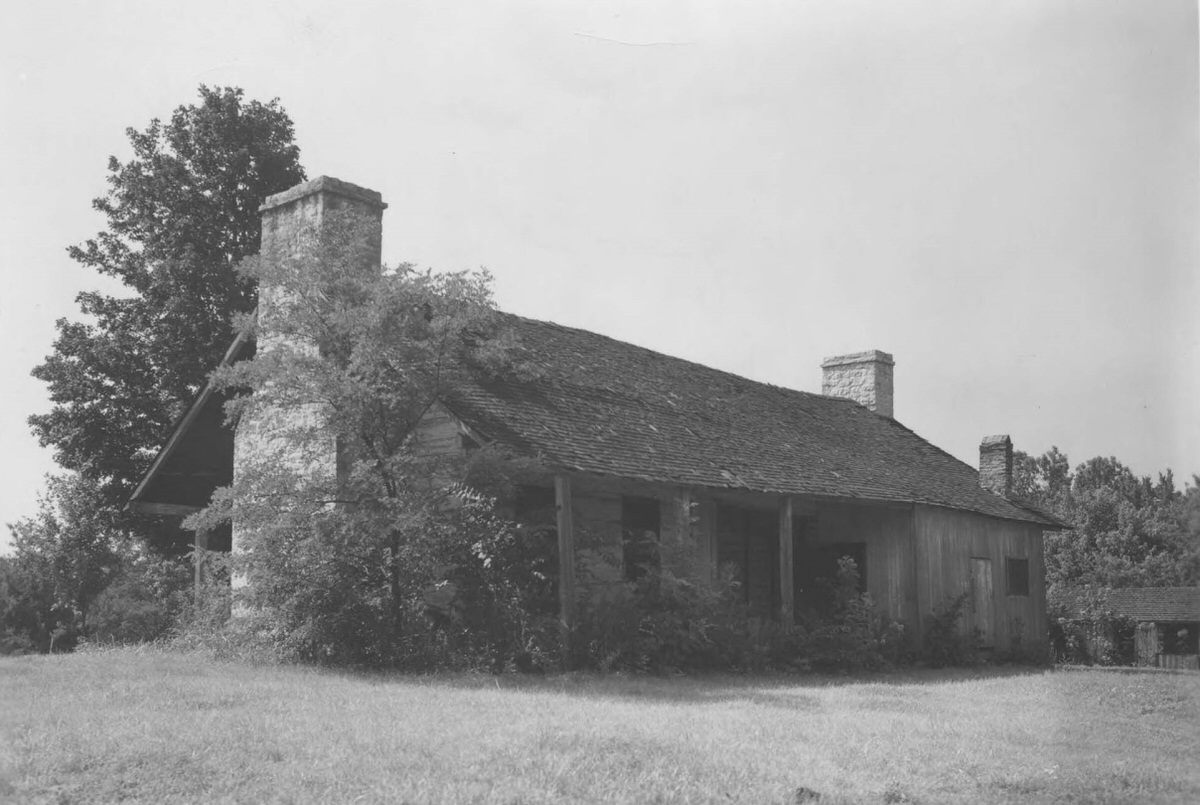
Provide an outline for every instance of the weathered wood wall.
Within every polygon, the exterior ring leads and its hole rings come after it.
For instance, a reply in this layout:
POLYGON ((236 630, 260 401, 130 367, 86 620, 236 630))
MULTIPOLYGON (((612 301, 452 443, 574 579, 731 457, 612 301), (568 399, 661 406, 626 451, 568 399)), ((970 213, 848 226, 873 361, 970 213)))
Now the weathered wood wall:
POLYGON ((1182 670, 1200 670, 1200 656, 1196 655, 1182 655, 1162 654, 1158 656, 1158 666, 1162 668, 1182 670))
POLYGON ((894 620, 904 622, 909 630, 916 628, 918 617, 914 560, 913 509, 911 505, 892 505, 861 503, 850 504, 818 502, 813 510, 816 519, 810 528, 813 545, 866 543, 866 576, 867 590, 873 598, 880 613, 894 620))
POLYGON ((442 406, 434 404, 422 418, 416 430, 414 447, 420 453, 426 455, 453 455, 463 450, 462 438, 463 434, 458 420, 442 406))
MULTIPOLYGON (((1038 526, 934 506, 833 501, 797 497, 793 499, 795 562, 804 563, 812 547, 859 543, 866 547, 866 586, 881 614, 905 624, 913 645, 920 645, 927 615, 958 594, 971 591, 971 570, 988 567, 977 560, 990 559, 990 639, 997 649, 1008 649, 1017 635, 1028 645, 1044 645, 1047 633, 1042 536, 1038 526), (1008 557, 1029 561, 1029 596, 1009 595, 1006 573, 1008 557)), ((780 599, 778 514, 784 498, 770 494, 700 489, 572 473, 572 520, 583 587, 622 580, 621 496, 658 498, 661 508, 662 565, 677 573, 713 577, 722 563, 736 562, 746 569, 747 599, 766 614, 776 612, 780 599)), ((417 436, 418 449, 434 453, 462 451, 463 430, 447 410, 435 406, 422 423, 417 436)), ((964 633, 972 627, 972 612, 968 612, 961 625, 964 633)), ((554 480, 550 474, 532 482, 551 487, 554 480)))
MULTIPOLYGON (((992 576, 993 645, 998 650, 1012 649, 1016 637, 1026 646, 1040 648, 1048 641, 1042 532, 1039 526, 1015 521, 1000 520, 962 511, 918 504, 915 508, 915 539, 917 607, 922 623, 935 608, 940 608, 957 595, 970 592, 971 559, 990 559, 992 576), (1027 559, 1029 564, 1029 595, 1010 595, 1006 575, 1006 558, 1027 559)), ((973 613, 968 610, 960 624, 964 632, 970 629, 973 613)))

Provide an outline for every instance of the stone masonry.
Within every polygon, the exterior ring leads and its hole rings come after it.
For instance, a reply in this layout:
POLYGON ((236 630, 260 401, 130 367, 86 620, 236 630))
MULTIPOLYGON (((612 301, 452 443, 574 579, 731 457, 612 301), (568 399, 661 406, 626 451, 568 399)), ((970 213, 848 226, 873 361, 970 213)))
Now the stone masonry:
POLYGON ((893 372, 895 363, 892 355, 878 350, 869 351, 826 358, 822 364, 823 376, 822 395, 852 399, 880 415, 893 418, 893 372))
MULTIPOLYGON (((352 259, 366 270, 379 270, 381 251, 381 217, 386 205, 377 192, 329 177, 323 176, 269 197, 260 208, 262 215, 262 238, 260 260, 281 261, 299 257, 318 242, 322 232, 333 218, 346 215, 367 226, 368 234, 366 247, 355 252, 352 259)), ((323 411, 316 404, 301 404, 285 410, 268 409, 250 410, 238 424, 234 441, 234 475, 235 479, 256 467, 285 466, 313 479, 336 480, 337 464, 337 444, 323 439, 303 438, 304 434, 320 434, 323 411)), ((305 345, 285 342, 274 329, 272 320, 285 297, 279 288, 260 287, 257 342, 259 354, 284 345, 303 350, 305 345)), ((245 542, 235 510, 233 524, 232 547, 236 553, 245 542)), ((233 583, 236 588, 245 583, 243 578, 235 577, 233 583)))

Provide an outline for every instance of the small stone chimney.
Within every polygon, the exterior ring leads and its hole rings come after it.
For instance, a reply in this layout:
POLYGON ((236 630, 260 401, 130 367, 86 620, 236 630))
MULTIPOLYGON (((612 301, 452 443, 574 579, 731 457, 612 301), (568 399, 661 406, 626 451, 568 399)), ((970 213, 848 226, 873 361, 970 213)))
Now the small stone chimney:
POLYGON ((826 358, 822 363, 823 376, 822 395, 852 399, 884 417, 893 418, 893 368, 895 363, 892 355, 878 350, 862 352, 826 358))
POLYGON ((983 488, 1004 497, 1010 497, 1012 493, 1013 479, 1013 446, 1009 435, 986 436, 980 444, 979 481, 983 488))

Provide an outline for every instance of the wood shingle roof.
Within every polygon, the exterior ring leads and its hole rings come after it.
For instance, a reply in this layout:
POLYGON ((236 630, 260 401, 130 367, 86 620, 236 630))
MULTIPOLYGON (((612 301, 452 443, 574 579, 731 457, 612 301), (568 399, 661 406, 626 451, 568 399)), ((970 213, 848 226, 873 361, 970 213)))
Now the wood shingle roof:
POLYGON ((890 418, 878 415, 855 402, 765 384, 586 331, 501 313, 513 329, 537 375, 531 379, 498 379, 480 371, 464 371, 456 377, 445 404, 470 426, 555 468, 667 483, 790 494, 932 504, 1061 528, 1061 524, 1048 516, 979 487, 978 472, 890 418))
POLYGON ((1142 621, 1167 622, 1179 622, 1200 621, 1200 587, 1154 587, 1152 588, 1118 588, 1111 591, 1107 598, 1108 607, 1116 614, 1142 621))

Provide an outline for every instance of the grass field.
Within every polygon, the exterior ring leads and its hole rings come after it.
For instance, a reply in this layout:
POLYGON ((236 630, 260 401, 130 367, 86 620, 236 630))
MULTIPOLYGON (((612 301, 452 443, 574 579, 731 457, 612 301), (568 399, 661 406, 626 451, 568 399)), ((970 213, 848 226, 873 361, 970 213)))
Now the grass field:
POLYGON ((870 679, 652 678, 562 676, 539 679, 504 677, 369 677, 301 669, 219 663, 197 654, 126 650, 75 655, 0 659, 0 801, 62 803, 87 802, 630 802, 859 803, 1200 802, 1200 675, 1116 674, 1096 671, 989 674, 923 672, 870 679))

